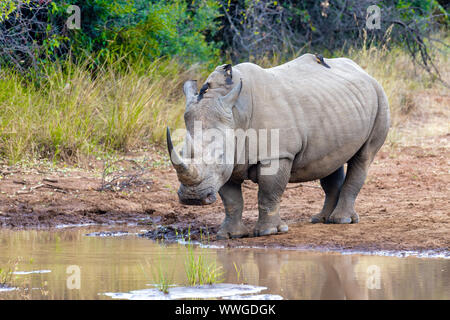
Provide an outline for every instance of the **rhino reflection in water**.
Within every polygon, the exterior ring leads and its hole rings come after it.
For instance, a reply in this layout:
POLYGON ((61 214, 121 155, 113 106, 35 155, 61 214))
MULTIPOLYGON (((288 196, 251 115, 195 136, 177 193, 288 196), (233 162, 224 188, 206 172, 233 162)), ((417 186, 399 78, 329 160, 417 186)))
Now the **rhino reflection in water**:
MULTIPOLYGON (((354 202, 365 180, 369 166, 385 140, 389 129, 389 110, 387 98, 380 84, 352 61, 346 58, 324 59, 329 68, 317 62, 314 55, 307 54, 275 68, 265 69, 251 63, 218 66, 209 76, 199 92, 195 81, 187 81, 183 88, 186 98, 185 122, 187 131, 185 145, 181 155, 174 150, 168 129, 167 139, 170 156, 181 184, 178 193, 181 202, 187 204, 210 204, 216 200, 216 192, 220 194, 225 207, 225 218, 217 234, 218 239, 249 236, 249 231, 242 222, 243 200, 241 188, 242 181, 250 179, 259 185, 258 197, 259 217, 254 230, 254 236, 268 235, 288 231, 288 226, 280 219, 279 210, 281 198, 288 182, 303 182, 319 179, 325 194, 323 210, 312 217, 312 222, 355 223, 360 219, 354 209, 354 202), (256 141, 245 143, 241 149, 233 138, 231 148, 219 145, 210 139, 195 139, 194 125, 199 121, 203 130, 212 129, 221 132, 242 130, 258 132, 262 129, 279 132, 277 157, 259 152, 253 160, 249 151, 256 141), (195 158, 200 147, 204 153, 217 159, 216 163, 195 158), (278 168, 273 174, 263 174, 263 170, 268 167, 278 168), (348 163, 346 175, 343 165, 348 163)), ((256 139, 261 140, 261 136, 257 134, 256 139)))
POLYGON ((360 258, 355 255, 327 254, 311 255, 306 253, 292 254, 287 251, 265 250, 249 250, 241 249, 237 251, 220 250, 216 252, 219 263, 223 266, 225 283, 240 283, 249 281, 256 285, 270 288, 271 294, 279 295, 286 299, 312 299, 339 300, 343 299, 352 300, 369 299, 369 288, 364 285, 364 276, 355 272, 360 258))

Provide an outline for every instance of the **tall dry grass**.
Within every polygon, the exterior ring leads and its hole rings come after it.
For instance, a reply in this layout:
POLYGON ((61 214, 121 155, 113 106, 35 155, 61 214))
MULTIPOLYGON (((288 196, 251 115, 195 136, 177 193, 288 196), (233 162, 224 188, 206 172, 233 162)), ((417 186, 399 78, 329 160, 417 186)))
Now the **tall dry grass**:
MULTIPOLYGON (((388 98, 391 116, 391 128, 387 140, 388 146, 396 146, 401 142, 410 139, 411 131, 400 130, 407 125, 411 117, 420 114, 426 115, 427 108, 441 109, 448 108, 445 102, 438 105, 431 99, 424 101, 421 96, 430 96, 449 97, 450 67, 448 60, 450 48, 443 43, 450 43, 449 35, 436 33, 435 38, 442 40, 443 45, 434 44, 429 54, 433 56, 433 60, 440 73, 440 80, 435 74, 431 74, 418 64, 413 62, 410 55, 399 47, 389 46, 391 29, 388 29, 385 35, 385 44, 382 48, 369 41, 366 33, 362 48, 353 48, 345 52, 336 51, 330 54, 323 53, 326 58, 347 57, 356 62, 382 85, 388 98)), ((262 66, 267 67, 278 65, 287 61, 286 56, 280 54, 269 58, 267 57, 255 62, 262 66)), ((449 129, 440 123, 440 128, 429 128, 435 124, 429 124, 427 128, 427 134, 440 133, 449 129)), ((424 135, 423 129, 417 135, 424 135)), ((302 54, 298 52, 293 58, 302 54)), ((415 137, 419 139, 423 137, 415 137)))
POLYGON ((186 70, 174 60, 158 60, 149 66, 131 65, 119 72, 114 64, 106 66, 93 75, 86 67, 87 63, 75 64, 67 61, 63 66, 56 64, 47 68, 44 72, 44 79, 38 84, 23 79, 21 75, 3 70, 0 74, 0 157, 12 163, 29 158, 45 158, 69 161, 78 161, 81 157, 109 152, 124 151, 141 146, 159 142, 163 139, 165 125, 178 126, 182 118, 184 103, 182 95, 182 83, 189 77, 196 77, 196 70, 186 70))
MULTIPOLYGON (((381 84, 388 98, 391 116, 391 128, 386 142, 392 146, 397 145, 401 137, 402 133, 399 127, 404 127, 409 121, 411 116, 416 115, 430 108, 431 101, 424 105, 422 99, 418 99, 420 95, 435 95, 444 96, 449 94, 448 86, 450 82, 449 74, 450 70, 448 63, 449 48, 444 46, 438 47, 434 47, 430 54, 434 56, 433 60, 440 73, 440 79, 434 74, 430 74, 421 66, 412 62, 410 55, 400 48, 395 48, 388 49, 386 46, 379 48, 372 44, 367 44, 360 50, 351 49, 348 55, 381 84)), ((385 36, 389 38, 389 28, 385 36)), ((444 40, 444 36, 436 35, 436 36, 444 40)), ((436 106, 443 109, 447 106, 436 106)), ((448 38, 443 42, 449 43, 448 38)))
MULTIPOLYGON (((88 63, 78 63, 66 62, 63 65, 56 63, 45 70, 39 84, 25 79, 20 75, 9 70, 0 70, 0 159, 13 163, 23 160, 41 158, 76 162, 85 156, 126 151, 139 147, 162 142, 166 125, 178 127, 183 125, 184 98, 182 92, 182 83, 189 78, 204 79, 208 72, 207 67, 197 66, 188 70, 174 60, 159 60, 149 65, 144 65, 137 62, 124 68, 120 62, 108 64, 93 74, 87 67, 88 63)), ((445 90, 444 86, 421 68, 413 64, 408 54, 399 49, 378 48, 373 45, 367 45, 363 49, 351 51, 345 55, 353 59, 382 84, 387 94, 390 104, 393 127, 389 139, 395 142, 396 136, 395 128, 415 108, 419 108, 415 101, 415 93, 428 89, 445 90)), ((289 59, 285 55, 254 61, 265 67, 277 65, 289 59)), ((447 55, 436 55, 435 61, 443 71, 444 76, 448 74, 447 55)), ((343 56, 343 53, 335 52, 333 56, 343 56)))

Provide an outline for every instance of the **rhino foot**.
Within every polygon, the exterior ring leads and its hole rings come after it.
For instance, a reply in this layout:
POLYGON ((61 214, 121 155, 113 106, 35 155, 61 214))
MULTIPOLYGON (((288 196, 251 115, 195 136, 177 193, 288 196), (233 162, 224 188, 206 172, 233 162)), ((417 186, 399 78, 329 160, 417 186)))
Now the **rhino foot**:
POLYGON ((256 237, 261 236, 265 236, 280 233, 287 233, 288 231, 288 227, 280 218, 278 223, 261 223, 258 221, 257 225, 254 230, 254 236, 256 237))
POLYGON ((240 238, 247 237, 249 236, 249 232, 242 222, 236 223, 226 223, 224 222, 221 226, 216 236, 217 241, 218 240, 224 240, 232 238, 240 238))
POLYGON ((322 213, 318 213, 318 214, 312 216, 311 219, 311 223, 315 224, 316 223, 323 223, 327 222, 328 218, 328 215, 322 213))
POLYGON ((359 217, 357 213, 353 210, 349 212, 333 212, 327 220, 327 223, 339 224, 343 224, 358 223, 359 221, 359 217))

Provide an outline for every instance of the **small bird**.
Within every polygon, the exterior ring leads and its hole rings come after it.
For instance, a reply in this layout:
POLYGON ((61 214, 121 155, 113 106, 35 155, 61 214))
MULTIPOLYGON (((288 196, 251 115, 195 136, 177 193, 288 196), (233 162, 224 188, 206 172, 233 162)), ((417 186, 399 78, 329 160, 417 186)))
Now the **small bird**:
POLYGON ((315 55, 317 63, 318 63, 326 67, 326 68, 330 68, 330 66, 324 61, 324 57, 320 54, 315 53, 315 55))
POLYGON ((209 89, 209 84, 208 82, 204 84, 201 88, 198 95, 197 100, 198 101, 200 101, 203 97, 203 96, 209 89))

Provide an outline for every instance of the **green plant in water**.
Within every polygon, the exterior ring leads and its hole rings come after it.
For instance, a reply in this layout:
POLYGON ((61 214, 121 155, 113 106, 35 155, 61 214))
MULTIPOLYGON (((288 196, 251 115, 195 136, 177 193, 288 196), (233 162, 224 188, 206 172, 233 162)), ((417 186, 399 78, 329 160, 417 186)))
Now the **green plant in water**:
POLYGON ((12 286, 13 276, 14 273, 17 269, 18 264, 20 259, 18 257, 17 259, 9 261, 7 266, 5 267, 0 267, 0 288, 3 287, 8 287, 12 286))
POLYGON ((173 271, 171 275, 167 274, 162 266, 162 264, 159 264, 153 271, 154 273, 153 278, 156 284, 157 289, 165 294, 169 294, 169 287, 172 282, 173 276, 173 271))
MULTIPOLYGON (((188 235, 187 254, 185 264, 185 270, 189 285, 191 286, 209 284, 219 283, 223 281, 223 274, 222 267, 218 266, 215 261, 211 262, 206 258, 204 249, 200 249, 198 255, 195 254, 194 246, 191 240, 190 231, 190 227, 188 231, 188 235)), ((202 233, 201 236, 202 239, 202 233)))
MULTIPOLYGON (((238 267, 234 261, 233 264, 233 265, 235 269, 237 277, 237 282, 240 282, 242 270, 242 266, 238 267)), ((244 275, 242 278, 243 282, 246 282, 245 279, 244 275)))
POLYGON ((140 265, 143 271, 147 278, 152 279, 156 288, 165 294, 168 294, 170 285, 173 283, 174 273, 174 268, 172 268, 171 272, 168 272, 168 268, 167 264, 163 264, 161 257, 160 256, 157 262, 153 264, 146 260, 146 266, 140 265), (151 276, 147 275, 146 269, 151 271, 151 276))

